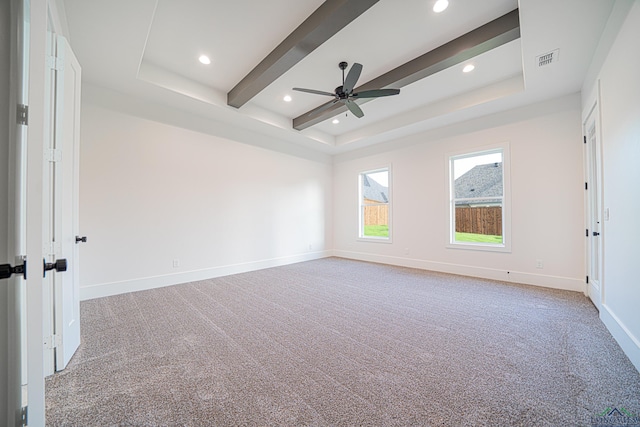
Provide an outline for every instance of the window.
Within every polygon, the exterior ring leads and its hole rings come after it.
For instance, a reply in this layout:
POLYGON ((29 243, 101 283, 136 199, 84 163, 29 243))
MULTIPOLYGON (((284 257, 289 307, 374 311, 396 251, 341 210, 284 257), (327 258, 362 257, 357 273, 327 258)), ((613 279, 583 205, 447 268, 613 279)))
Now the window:
POLYGON ((508 191, 508 146, 504 145, 500 148, 458 155, 449 156, 450 196, 450 224, 449 241, 450 247, 461 247, 477 249, 506 251, 510 250, 509 239, 510 226, 506 198, 508 191))
POLYGON ((374 239, 385 241, 390 241, 390 175, 389 168, 374 170, 361 173, 359 177, 359 238, 374 239))

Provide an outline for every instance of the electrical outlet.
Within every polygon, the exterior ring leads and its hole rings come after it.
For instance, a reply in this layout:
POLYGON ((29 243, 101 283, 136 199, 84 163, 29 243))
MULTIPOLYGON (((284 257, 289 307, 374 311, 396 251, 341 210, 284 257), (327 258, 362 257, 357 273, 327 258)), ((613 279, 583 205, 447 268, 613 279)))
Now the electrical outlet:
POLYGON ((541 259, 537 259, 536 262, 536 268, 539 269, 543 269, 544 265, 543 267, 543 261, 541 259))
POLYGON ((179 259, 174 259, 173 262, 173 266, 174 268, 178 268, 180 266, 180 262, 179 259))

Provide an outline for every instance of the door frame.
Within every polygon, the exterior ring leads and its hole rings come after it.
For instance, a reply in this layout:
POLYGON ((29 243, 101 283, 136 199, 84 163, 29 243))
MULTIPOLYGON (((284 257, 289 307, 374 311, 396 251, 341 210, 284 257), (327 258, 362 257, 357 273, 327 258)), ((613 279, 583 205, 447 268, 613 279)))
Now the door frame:
POLYGON ((604 216, 603 167, 603 161, 600 102, 600 79, 595 85, 582 113, 582 129, 584 141, 585 208, 585 227, 587 241, 585 247, 585 265, 587 282, 586 293, 599 311, 605 300, 604 271, 604 233, 606 217, 604 216), (590 140, 588 125, 591 121, 592 115, 595 127, 595 140, 593 145, 590 140))

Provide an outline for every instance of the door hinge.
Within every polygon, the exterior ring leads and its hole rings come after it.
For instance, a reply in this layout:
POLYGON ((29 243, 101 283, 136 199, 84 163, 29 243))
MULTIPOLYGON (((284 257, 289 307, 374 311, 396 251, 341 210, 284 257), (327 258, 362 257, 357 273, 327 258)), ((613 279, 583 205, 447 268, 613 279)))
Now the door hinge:
POLYGON ((17 124, 28 126, 28 105, 22 104, 17 104, 17 124))
POLYGON ((19 416, 18 425, 21 426, 27 426, 28 424, 28 406, 24 406, 26 407, 22 407, 19 416))
POLYGON ((46 161, 53 162, 57 162, 61 161, 62 157, 62 150, 58 149, 45 149, 45 151, 44 156, 46 161))
POLYGON ((52 350, 56 348, 61 346, 62 342, 61 341, 61 335, 57 335, 53 334, 55 335, 45 337, 44 340, 44 349, 47 350, 52 350))
POLYGON ((589 237, 589 231, 590 230, 586 229, 586 235, 584 236, 589 237))
POLYGON ((583 137, 583 141, 585 145, 587 143, 587 139, 585 134, 583 137))
POLYGON ((585 190, 588 190, 588 184, 589 183, 585 182, 585 190))
POLYGON ((54 242, 46 243, 43 246, 43 253, 49 257, 56 257, 60 255, 62 251, 62 244, 59 242, 54 242))
POLYGON ((589 277, 587 274, 586 278, 586 282, 588 285, 589 281, 589 277))
POLYGON ((58 71, 63 70, 64 67, 63 62, 61 59, 54 56, 47 56, 47 65, 50 69, 58 71))

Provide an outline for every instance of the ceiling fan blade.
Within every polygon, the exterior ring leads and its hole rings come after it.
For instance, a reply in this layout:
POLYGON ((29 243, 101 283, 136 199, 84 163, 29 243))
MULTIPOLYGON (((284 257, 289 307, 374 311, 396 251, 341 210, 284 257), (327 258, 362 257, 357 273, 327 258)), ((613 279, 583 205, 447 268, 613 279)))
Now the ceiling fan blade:
POLYGON ((351 96, 355 98, 372 98, 388 96, 396 95, 400 93, 400 89, 377 89, 373 90, 369 90, 363 91, 357 93, 353 93, 351 96))
POLYGON ((313 110, 312 110, 308 113, 310 117, 318 114, 328 109, 334 105, 339 101, 337 99, 335 100, 327 103, 320 106, 313 110))
POLYGON ((358 104, 350 100, 346 100, 345 104, 352 113, 353 114, 358 118, 362 118, 364 115, 363 111, 361 109, 358 105, 358 104))
POLYGON ((337 96, 333 93, 322 91, 310 89, 300 88, 292 88, 292 90, 309 93, 313 94, 324 95, 333 97, 337 96))
POLYGON ((343 89, 344 93, 349 94, 353 91, 353 89, 359 78, 363 67, 360 63, 354 63, 351 68, 345 80, 343 85, 343 89))

